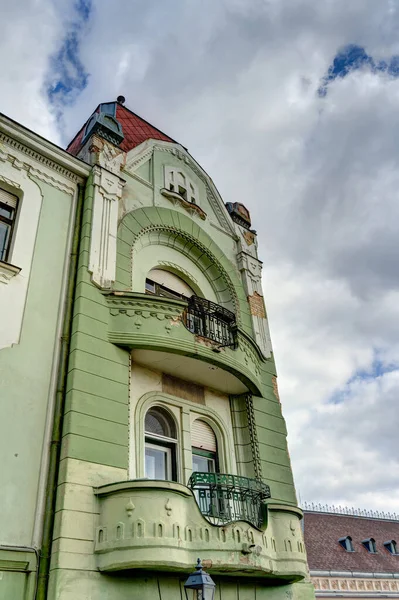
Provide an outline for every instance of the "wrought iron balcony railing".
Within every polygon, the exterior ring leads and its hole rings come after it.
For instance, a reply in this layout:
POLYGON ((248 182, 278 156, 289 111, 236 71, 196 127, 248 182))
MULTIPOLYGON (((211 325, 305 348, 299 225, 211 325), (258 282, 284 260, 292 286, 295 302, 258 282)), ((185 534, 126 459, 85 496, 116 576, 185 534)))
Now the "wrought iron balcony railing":
POLYGON ((246 521, 261 530, 264 520, 265 511, 263 501, 270 497, 270 487, 261 481, 239 476, 226 474, 194 472, 189 479, 188 486, 194 493, 201 512, 208 521, 215 525, 222 525, 236 521, 246 521))
POLYGON ((188 301, 188 306, 184 315, 184 323, 187 329, 196 335, 203 337, 218 343, 220 347, 236 347, 236 319, 234 313, 223 307, 213 302, 197 296, 192 296, 188 301))

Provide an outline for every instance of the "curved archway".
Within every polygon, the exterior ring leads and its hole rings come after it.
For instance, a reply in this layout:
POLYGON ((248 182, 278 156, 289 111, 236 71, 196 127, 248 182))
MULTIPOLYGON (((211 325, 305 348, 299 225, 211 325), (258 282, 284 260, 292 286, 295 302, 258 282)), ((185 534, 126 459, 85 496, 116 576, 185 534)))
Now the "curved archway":
POLYGON ((151 269, 160 266, 166 266, 181 274, 185 274, 191 285, 201 291, 205 297, 237 313, 240 312, 235 290, 228 275, 215 257, 211 255, 207 249, 191 236, 180 231, 174 231, 158 226, 153 226, 142 231, 136 238, 132 247, 132 290, 143 288, 143 267, 151 265, 151 269))
POLYGON ((167 239, 166 245, 173 247, 177 246, 189 255, 194 263, 200 262, 202 270, 211 280, 216 288, 216 302, 234 311, 239 324, 248 334, 252 336, 252 326, 251 317, 248 310, 246 294, 237 268, 204 230, 187 216, 172 210, 161 207, 148 207, 134 210, 124 215, 119 225, 117 245, 117 271, 115 288, 132 291, 132 249, 140 239, 144 240, 144 236, 150 236, 151 242, 158 245, 160 241, 167 239))

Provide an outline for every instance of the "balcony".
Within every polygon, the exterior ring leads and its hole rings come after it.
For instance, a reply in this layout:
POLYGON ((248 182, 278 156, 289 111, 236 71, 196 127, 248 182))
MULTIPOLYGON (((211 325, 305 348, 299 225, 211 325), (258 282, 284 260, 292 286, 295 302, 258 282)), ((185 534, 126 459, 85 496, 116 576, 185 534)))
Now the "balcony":
POLYGON ((189 480, 188 486, 194 493, 200 510, 203 516, 211 523, 218 526, 237 521, 244 521, 249 523, 260 530, 266 522, 266 513, 264 501, 270 497, 270 487, 261 481, 239 476, 216 473, 208 473, 194 472, 189 480))
MULTIPOLYGON (((223 574, 261 578, 269 578, 282 583, 298 581, 306 577, 306 557, 299 522, 300 512, 298 508, 263 503, 263 516, 261 530, 248 522, 254 514, 258 525, 258 510, 250 513, 247 502, 255 494, 259 503, 268 490, 257 482, 234 476, 220 476, 228 478, 223 482, 205 483, 201 485, 218 485, 223 491, 221 501, 225 502, 226 492, 236 493, 238 506, 228 515, 234 522, 214 525, 210 520, 215 516, 202 514, 193 495, 202 488, 197 488, 193 491, 182 484, 165 481, 140 480, 126 481, 102 486, 94 490, 98 503, 99 519, 95 534, 95 552, 98 570, 109 573, 133 569, 153 571, 188 572, 199 555, 211 565, 209 572, 213 575, 223 574), (248 495, 244 495, 246 484, 248 495), (240 520, 242 515, 247 521, 240 520)), ((194 477, 191 485, 200 486, 199 477, 194 477)), ((226 518, 219 512, 219 523, 226 518)))
POLYGON ((188 306, 183 315, 183 323, 190 332, 196 335, 216 343, 219 348, 227 347, 236 348, 236 337, 237 328, 235 314, 221 306, 210 301, 193 295, 188 301, 188 306))
POLYGON ((249 390, 257 395, 261 395, 262 384, 261 375, 263 369, 267 368, 254 340, 236 326, 234 314, 226 309, 206 300, 198 299, 187 301, 132 292, 113 292, 104 294, 110 311, 108 338, 110 342, 134 351, 140 350, 139 360, 143 365, 147 359, 149 366, 162 358, 164 370, 172 375, 185 371, 188 381, 191 373, 197 383, 209 386, 229 394, 241 394, 249 390), (170 370, 165 364, 170 361, 170 370))

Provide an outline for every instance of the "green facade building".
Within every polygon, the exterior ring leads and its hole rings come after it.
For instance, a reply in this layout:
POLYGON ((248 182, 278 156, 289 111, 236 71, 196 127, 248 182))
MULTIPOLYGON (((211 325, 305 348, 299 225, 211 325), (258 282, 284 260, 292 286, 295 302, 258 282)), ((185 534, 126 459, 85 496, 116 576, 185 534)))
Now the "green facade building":
POLYGON ((211 179, 181 145, 127 109, 123 98, 99 106, 71 143, 65 156, 86 170, 84 192, 78 197, 75 223, 76 261, 69 270, 69 284, 74 291, 64 303, 71 308, 63 322, 69 355, 58 358, 60 390, 53 427, 57 459, 48 470, 37 597, 58 600, 183 599, 183 583, 200 556, 216 584, 216 599, 225 600, 312 598, 300 522, 302 515, 297 503, 286 441, 286 430, 278 396, 275 369, 261 285, 261 263, 258 258, 256 233, 251 227, 249 211, 240 203, 224 203, 211 179))

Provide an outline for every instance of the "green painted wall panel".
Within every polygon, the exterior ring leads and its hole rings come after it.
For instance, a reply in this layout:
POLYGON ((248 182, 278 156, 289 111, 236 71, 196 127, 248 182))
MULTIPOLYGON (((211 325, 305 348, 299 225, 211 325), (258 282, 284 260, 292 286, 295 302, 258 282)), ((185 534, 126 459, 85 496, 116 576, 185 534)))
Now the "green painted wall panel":
POLYGON ((286 436, 287 432, 285 421, 282 417, 276 417, 254 410, 256 423, 258 428, 263 428, 270 429, 274 431, 282 433, 286 436))
POLYGON ((128 442, 128 435, 127 424, 124 425, 100 418, 72 411, 65 414, 64 425, 64 435, 69 434, 75 434, 101 441, 108 442, 119 445, 127 446, 128 442))
POLYGON ((70 371, 76 369, 118 382, 126 385, 128 382, 129 373, 126 364, 120 364, 120 362, 112 361, 78 349, 72 351, 70 355, 69 368, 70 371))
POLYGON ((261 460, 263 477, 267 480, 287 484, 293 485, 293 481, 292 472, 290 466, 282 466, 265 460, 261 460))
POLYGON ((88 315, 76 314, 73 319, 72 324, 72 335, 79 332, 84 333, 103 340, 107 340, 108 334, 108 328, 107 324, 101 321, 94 319, 88 315))
POLYGON ((126 404, 128 403, 128 386, 121 383, 112 381, 112 380, 75 369, 69 373, 67 384, 67 391, 76 390, 86 392, 126 404))
MULTIPOLYGON (((272 430, 261 427, 257 427, 257 431, 258 443, 273 446, 282 450, 286 451, 287 445, 286 435, 284 433, 276 432, 272 430)), ((263 455, 263 448, 261 448, 262 453, 263 455)))
POLYGON ((71 338, 71 352, 78 349, 81 351, 115 362, 126 367, 129 367, 129 353, 125 350, 89 334, 78 331, 71 338))
POLYGON ((73 434, 69 434, 63 437, 61 456, 61 460, 67 457, 100 464, 126 469, 128 462, 128 456, 127 447, 80 436, 73 434))
POLYGON ((81 296, 75 301, 75 307, 74 314, 90 315, 90 317, 106 324, 108 323, 109 313, 105 304, 95 302, 91 300, 81 296))
POLYGON ((66 396, 65 413, 67 413, 72 410, 76 412, 97 417, 125 425, 127 425, 128 419, 128 409, 126 404, 113 401, 108 398, 105 398, 77 390, 69 391, 66 396))

